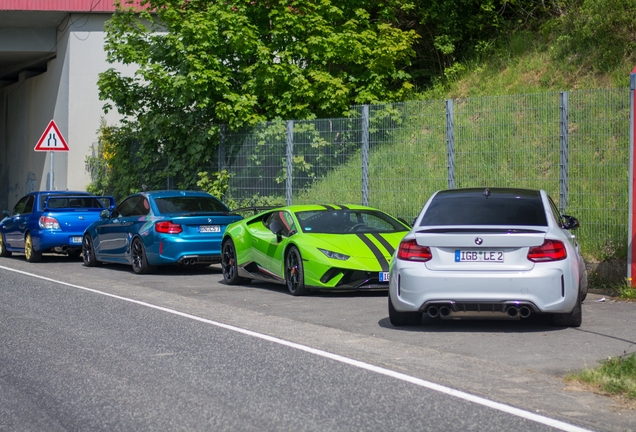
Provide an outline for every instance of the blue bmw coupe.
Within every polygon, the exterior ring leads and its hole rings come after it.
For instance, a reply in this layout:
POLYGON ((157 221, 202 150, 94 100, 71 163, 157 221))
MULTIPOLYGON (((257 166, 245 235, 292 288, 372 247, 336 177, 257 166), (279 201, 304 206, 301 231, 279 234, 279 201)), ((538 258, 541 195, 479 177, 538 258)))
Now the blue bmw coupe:
POLYGON ((85 266, 92 267, 104 262, 132 265, 134 273, 151 273, 160 265, 180 264, 185 265, 206 265, 221 262, 221 243, 226 226, 231 223, 240 220, 242 216, 232 213, 227 206, 213 196, 205 192, 173 191, 156 191, 136 193, 126 198, 113 210, 103 210, 100 219, 89 226, 84 233, 82 245, 82 255, 85 266))

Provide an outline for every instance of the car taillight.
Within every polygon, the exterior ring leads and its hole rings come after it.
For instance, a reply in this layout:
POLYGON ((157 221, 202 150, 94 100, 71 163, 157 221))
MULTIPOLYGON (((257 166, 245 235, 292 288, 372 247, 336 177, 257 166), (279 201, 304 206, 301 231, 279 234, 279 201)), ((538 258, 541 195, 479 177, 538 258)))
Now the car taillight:
POLYGON ((163 222, 159 222, 155 224, 155 228, 156 232, 170 234, 177 234, 182 232, 182 228, 180 224, 175 224, 169 221, 165 221, 163 222))
POLYGON ((397 258, 402 260, 419 261, 423 262, 428 261, 432 259, 432 254, 430 248, 426 246, 422 246, 418 245, 415 239, 409 239, 401 242, 398 249, 397 258))
POLYGON ((48 216, 42 215, 39 220, 39 225, 41 229, 60 229, 60 227, 59 222, 55 218, 48 216))
POLYGON ((530 261, 537 262, 556 261, 565 259, 567 256, 567 251, 564 244, 560 241, 554 240, 545 240, 541 246, 536 246, 530 247, 527 257, 530 261))

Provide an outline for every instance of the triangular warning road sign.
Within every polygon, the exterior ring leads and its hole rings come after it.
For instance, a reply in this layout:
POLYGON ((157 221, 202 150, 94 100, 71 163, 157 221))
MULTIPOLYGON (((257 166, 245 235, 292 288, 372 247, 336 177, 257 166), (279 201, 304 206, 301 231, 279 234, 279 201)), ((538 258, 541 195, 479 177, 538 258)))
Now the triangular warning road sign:
POLYGON ((54 121, 55 120, 51 120, 37 144, 34 149, 36 151, 69 151, 67 144, 54 121))

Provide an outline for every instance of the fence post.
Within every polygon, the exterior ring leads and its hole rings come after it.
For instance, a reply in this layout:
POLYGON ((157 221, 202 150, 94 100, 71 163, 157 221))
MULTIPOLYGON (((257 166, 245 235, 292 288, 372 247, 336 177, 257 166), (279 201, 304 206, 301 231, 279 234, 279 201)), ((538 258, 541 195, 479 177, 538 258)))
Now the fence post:
POLYGON ((225 125, 220 125, 219 130, 219 135, 218 158, 218 171, 221 172, 225 167, 225 150, 224 146, 225 136, 225 125))
POLYGON ((287 123, 286 146, 286 205, 292 205, 293 171, 293 137, 294 121, 290 119, 287 123))
POLYGON ((559 209, 562 213, 567 209, 568 203, 568 193, 569 181, 568 177, 569 161, 568 162, 569 154, 568 142, 569 128, 569 105, 568 92, 564 91, 560 93, 560 157, 559 164, 560 168, 559 185, 559 209))
POLYGON ((634 172, 636 168, 635 151, 636 120, 635 116, 636 102, 636 66, 631 73, 630 78, 630 106, 629 139, 629 182, 628 187, 629 193, 628 216, 628 232, 627 275, 628 282, 632 287, 636 286, 636 262, 634 261, 636 257, 636 242, 634 242, 634 237, 636 230, 634 226, 635 220, 634 216, 636 212, 635 208, 636 204, 635 193, 636 193, 635 176, 634 172))
POLYGON ((367 206, 369 205, 369 105, 363 105, 362 108, 362 205, 367 206))
POLYGON ((453 190, 455 187, 455 148, 454 125, 453 99, 446 100, 446 128, 447 150, 447 166, 448 188, 453 190))

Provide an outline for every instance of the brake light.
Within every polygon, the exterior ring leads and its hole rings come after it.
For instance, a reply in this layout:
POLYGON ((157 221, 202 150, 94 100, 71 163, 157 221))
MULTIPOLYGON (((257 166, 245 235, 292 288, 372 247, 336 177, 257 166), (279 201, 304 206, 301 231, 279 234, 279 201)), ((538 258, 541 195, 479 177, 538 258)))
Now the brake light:
POLYGON ((567 256, 567 251, 563 242, 555 240, 545 240, 541 246, 536 246, 530 247, 527 257, 529 261, 537 262, 556 261, 565 259, 567 256))
POLYGON ((177 234, 182 232, 182 228, 180 224, 175 224, 169 221, 162 221, 164 222, 159 222, 155 224, 155 231, 159 233, 173 234, 177 234))
POLYGON ((59 222, 55 218, 48 216, 42 215, 39 220, 39 225, 41 229, 60 229, 60 227, 59 222))
POLYGON ((430 248, 426 246, 422 246, 418 245, 415 239, 409 239, 401 242, 397 253, 397 258, 403 260, 417 261, 424 262, 428 261, 432 259, 432 254, 430 248))

